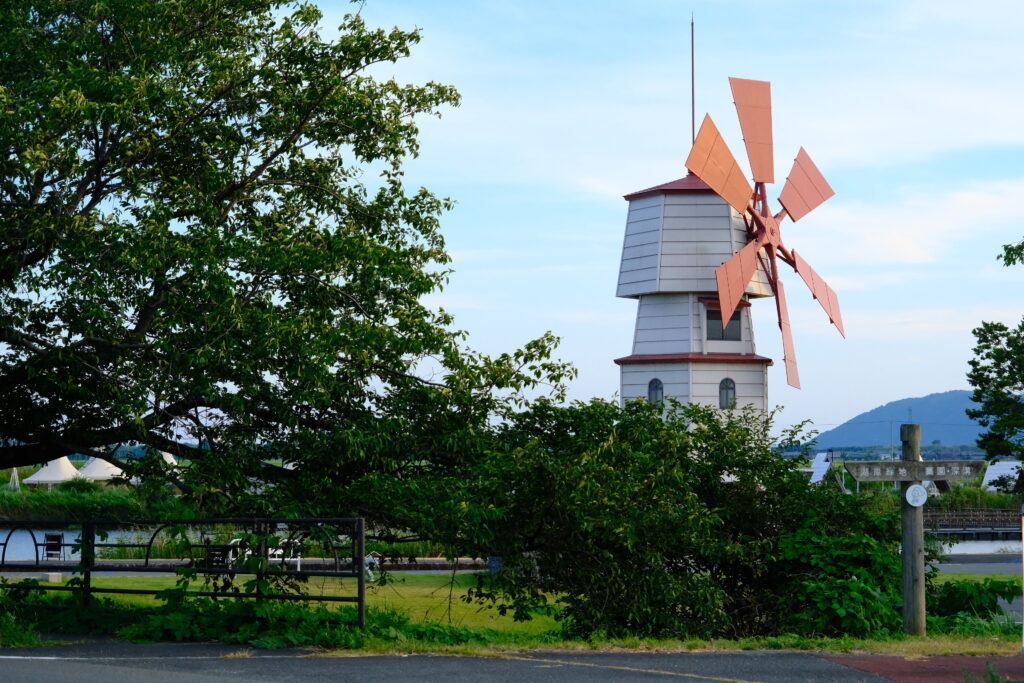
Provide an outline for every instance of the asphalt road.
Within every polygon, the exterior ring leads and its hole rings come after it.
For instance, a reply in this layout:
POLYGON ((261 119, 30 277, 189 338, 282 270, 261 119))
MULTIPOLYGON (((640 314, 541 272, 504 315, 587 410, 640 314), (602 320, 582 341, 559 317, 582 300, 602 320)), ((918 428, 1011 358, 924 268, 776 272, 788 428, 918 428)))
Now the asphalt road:
MULTIPOLYGON (((468 657, 433 655, 324 657, 305 651, 265 651, 215 644, 139 644, 105 641, 33 648, 0 649, 0 681, 15 683, 110 683, 144 681, 148 683, 209 683, 229 681, 388 681, 480 680, 485 681, 611 681, 683 678, 692 681, 724 681, 728 683, 898 681, 906 683, 952 681, 962 683, 966 669, 981 678, 987 659, 974 657, 932 657, 909 660, 898 657, 827 655, 821 653, 772 651, 693 653, 613 652, 544 652, 508 653, 491 657, 468 657)), ((1019 555, 952 555, 939 569, 944 572, 1020 574, 1022 565, 1019 555)), ((1001 674, 1011 680, 1024 680, 1024 657, 991 658, 1001 674)), ((1012 611, 1019 613, 1019 600, 1012 611)))
MULTIPOLYGON (((302 651, 256 651, 210 644, 163 644, 137 645, 113 642, 36 648, 6 649, 0 657, 0 679, 13 683, 115 683, 123 681, 154 683, 209 683, 229 681, 365 681, 372 682, 462 680, 500 681, 608 681, 674 679, 736 683, 773 682, 948 681, 962 682, 965 667, 981 675, 987 662, 984 658, 936 657, 911 660, 895 657, 827 656, 817 653, 769 651, 714 653, 535 652, 484 657, 469 657, 436 655, 321 657, 302 651)), ((1020 657, 994 658, 1001 674, 1016 677, 1024 676, 1024 662, 1020 657)))

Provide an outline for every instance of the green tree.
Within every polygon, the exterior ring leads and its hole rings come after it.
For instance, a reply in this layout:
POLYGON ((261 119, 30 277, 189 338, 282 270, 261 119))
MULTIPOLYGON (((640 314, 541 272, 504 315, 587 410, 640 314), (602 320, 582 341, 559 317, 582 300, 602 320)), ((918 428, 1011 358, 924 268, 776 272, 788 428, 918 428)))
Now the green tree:
POLYGON ((455 89, 436 83, 405 85, 371 76, 373 65, 408 57, 419 33, 368 28, 358 14, 345 16, 336 39, 321 38, 321 13, 311 4, 278 0, 13 0, 0 6, 0 405, 0 468, 36 463, 75 451, 110 458, 103 445, 133 443, 165 450, 202 465, 188 469, 186 488, 201 499, 256 506, 268 482, 307 501, 326 485, 377 469, 397 471, 409 463, 449 458, 525 387, 564 376, 567 367, 547 361, 554 340, 548 335, 514 354, 492 359, 466 352, 448 314, 424 308, 420 298, 444 285, 447 259, 438 222, 449 201, 403 186, 402 162, 418 152, 416 118, 459 103, 455 89))
POLYGON ((493 446, 468 469, 403 481, 374 474, 355 485, 349 495, 388 500, 404 526, 447 545, 453 555, 501 556, 504 567, 495 578, 481 577, 476 596, 524 618, 539 609, 553 609, 572 635, 735 636, 774 633, 866 633, 898 627, 899 564, 895 520, 868 515, 858 498, 841 494, 834 485, 813 486, 777 448, 798 441, 791 433, 776 444, 770 436, 772 417, 757 411, 721 411, 703 406, 652 405, 640 400, 624 406, 598 400, 562 406, 539 400, 497 428, 493 446))
POLYGON ((967 414, 989 429, 979 437, 978 444, 990 456, 1020 456, 1024 449, 1024 353, 1024 320, 1013 329, 1000 322, 984 322, 973 331, 976 341, 973 357, 969 362, 968 380, 973 388, 972 399, 979 404, 978 408, 968 410, 967 414))
MULTIPOLYGON (((975 337, 974 357, 969 362, 968 380, 973 388, 972 400, 978 404, 977 408, 966 410, 967 414, 988 429, 979 436, 978 443, 990 459, 1000 456, 1021 457, 1024 453, 1024 319, 1014 328, 999 322, 984 322, 972 331, 975 337)), ((1006 266, 1024 263, 1024 241, 1016 244, 1005 245, 1000 258, 1006 266)), ((1024 470, 1013 487, 1017 491, 1024 491, 1024 470)))

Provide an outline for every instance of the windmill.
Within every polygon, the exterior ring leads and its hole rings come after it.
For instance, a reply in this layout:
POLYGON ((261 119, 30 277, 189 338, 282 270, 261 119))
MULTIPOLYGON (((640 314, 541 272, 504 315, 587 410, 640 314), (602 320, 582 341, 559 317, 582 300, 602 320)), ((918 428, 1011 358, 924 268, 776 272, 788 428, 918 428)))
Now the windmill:
POLYGON ((804 149, 800 148, 778 200, 783 208, 773 215, 768 204, 766 185, 774 181, 770 82, 735 78, 729 78, 754 182, 751 186, 709 115, 705 116, 685 166, 742 216, 747 227, 748 242, 715 271, 722 326, 726 326, 758 271, 758 265, 776 298, 778 322, 782 335, 787 381, 793 387, 800 388, 784 287, 780 275, 779 261, 786 263, 799 274, 839 332, 845 337, 837 296, 834 291, 798 253, 784 246, 780 233, 780 224, 787 215, 796 222, 832 196, 834 192, 804 149))

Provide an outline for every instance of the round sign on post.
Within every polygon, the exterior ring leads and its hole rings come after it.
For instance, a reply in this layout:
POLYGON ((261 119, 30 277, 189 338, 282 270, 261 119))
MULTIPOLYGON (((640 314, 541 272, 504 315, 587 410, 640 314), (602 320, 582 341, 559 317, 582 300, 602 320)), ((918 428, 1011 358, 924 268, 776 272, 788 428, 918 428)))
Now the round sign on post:
POLYGON ((905 496, 907 503, 914 507, 920 507, 926 502, 928 495, 925 487, 919 484, 915 484, 908 487, 905 496))

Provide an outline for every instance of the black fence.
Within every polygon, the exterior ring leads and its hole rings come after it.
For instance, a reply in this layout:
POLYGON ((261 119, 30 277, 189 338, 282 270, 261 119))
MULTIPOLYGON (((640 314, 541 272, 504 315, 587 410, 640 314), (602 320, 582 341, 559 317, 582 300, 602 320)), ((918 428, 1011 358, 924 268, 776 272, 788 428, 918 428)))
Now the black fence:
POLYGON ((221 518, 148 522, 37 522, 0 520, 0 573, 75 573, 81 579, 68 585, 34 585, 32 589, 78 591, 87 601, 93 593, 155 595, 162 590, 93 586, 93 574, 192 574, 203 578, 208 589, 189 591, 189 595, 243 599, 304 600, 357 603, 357 626, 365 627, 365 530, 362 518, 221 518), (303 589, 313 577, 355 578, 355 595, 316 594, 303 589), (235 582, 236 576, 248 579, 252 590, 241 590, 235 582), (274 589, 287 584, 288 593, 274 589))

